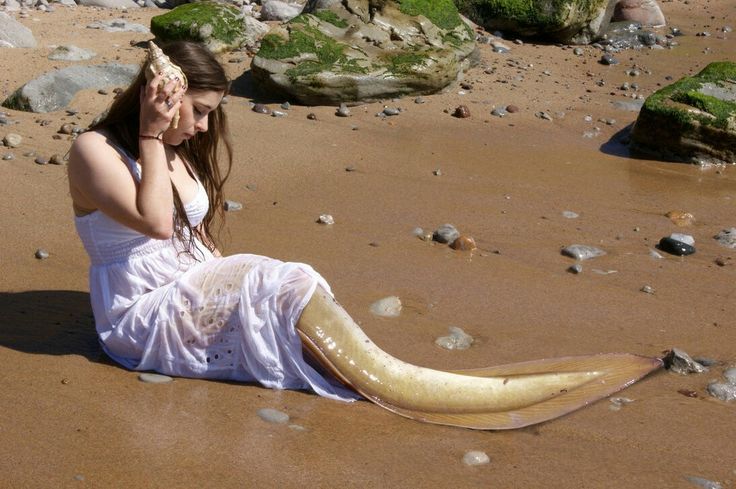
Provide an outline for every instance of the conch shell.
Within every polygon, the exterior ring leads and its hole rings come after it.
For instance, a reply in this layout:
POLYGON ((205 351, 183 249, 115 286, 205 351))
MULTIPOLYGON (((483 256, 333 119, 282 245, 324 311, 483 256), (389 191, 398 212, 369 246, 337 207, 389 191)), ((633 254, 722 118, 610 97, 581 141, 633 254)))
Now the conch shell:
MULTIPOLYGON (((155 43, 149 40, 148 65, 145 72, 147 80, 150 80, 159 73, 162 73, 163 77, 158 88, 160 90, 170 81, 178 80, 179 83, 174 87, 173 93, 176 93, 181 87, 186 88, 187 84, 187 78, 181 69, 175 64, 170 59, 155 43)), ((177 128, 179 120, 179 112, 177 111, 172 120, 171 125, 172 128, 177 128)))

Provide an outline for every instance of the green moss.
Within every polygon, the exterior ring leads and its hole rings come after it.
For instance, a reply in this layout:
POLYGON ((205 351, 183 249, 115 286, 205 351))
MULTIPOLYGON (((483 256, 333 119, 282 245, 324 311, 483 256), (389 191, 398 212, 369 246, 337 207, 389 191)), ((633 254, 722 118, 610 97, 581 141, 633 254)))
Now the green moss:
POLYGON ((736 63, 728 62, 718 62, 710 64, 698 74, 692 77, 686 77, 652 94, 645 102, 643 109, 665 115, 683 125, 690 124, 694 120, 704 125, 713 125, 720 128, 726 128, 730 117, 736 116, 736 103, 722 100, 699 92, 704 83, 720 84, 725 80, 736 80, 736 63), (691 106, 709 114, 713 117, 691 113, 669 102, 670 100, 691 106))
POLYGON ((289 40, 277 35, 269 34, 262 39, 258 56, 269 59, 284 59, 295 58, 305 54, 313 54, 318 59, 306 59, 300 62, 294 67, 285 72, 291 80, 325 71, 349 73, 366 73, 367 69, 359 65, 356 59, 348 58, 344 53, 346 46, 325 35, 316 28, 302 22, 297 22, 291 30, 289 40))
POLYGON ((564 26, 571 11, 583 12, 583 17, 590 17, 608 0, 473 0, 456 0, 457 8, 466 15, 477 21, 484 19, 501 19, 505 22, 516 23, 522 26, 540 26, 559 27, 564 26))
POLYGON ((27 99, 21 95, 22 88, 19 88, 5 100, 2 104, 2 106, 10 109, 22 111, 31 111, 31 108, 29 104, 27 99))
POLYGON ((203 1, 201 2, 183 4, 162 15, 156 16, 151 19, 151 32, 162 40, 190 40, 200 42, 206 42, 211 39, 215 39, 227 45, 238 47, 244 38, 244 28, 242 20, 242 16, 237 8, 231 5, 212 1, 203 1))
POLYGON ((400 76, 416 75, 416 68, 424 64, 428 56, 416 53, 405 52, 398 54, 391 54, 383 57, 381 61, 384 61, 387 73, 400 76))
POLYGON ((339 28, 348 28, 348 22, 338 16, 330 10, 323 9, 325 10, 318 10, 311 12, 311 15, 323 21, 331 24, 339 28))
POLYGON ((428 19, 434 24, 441 29, 450 30, 463 23, 459 15, 458 10, 452 0, 399 0, 399 9, 402 13, 413 16, 422 15, 428 19))

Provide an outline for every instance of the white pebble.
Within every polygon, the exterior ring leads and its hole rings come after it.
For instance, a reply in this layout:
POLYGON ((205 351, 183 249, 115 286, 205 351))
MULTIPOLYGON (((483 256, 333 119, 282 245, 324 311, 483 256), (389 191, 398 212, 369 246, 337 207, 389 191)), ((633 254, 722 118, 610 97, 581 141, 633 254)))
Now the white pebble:
POLYGON ((288 422, 290 418, 288 414, 278 410, 270 408, 262 408, 257 411, 257 415, 266 422, 278 424, 284 424, 288 422))
POLYGON ((579 217, 579 214, 576 213, 572 211, 563 211, 562 213, 563 217, 564 217, 568 219, 574 219, 579 217))
POLYGON ((451 326, 449 327, 450 335, 448 336, 440 337, 435 340, 435 344, 443 348, 450 350, 463 350, 467 349, 472 345, 474 338, 466 333, 459 327, 451 326))
POLYGON ((465 453, 463 457, 463 463, 470 466, 487 464, 491 461, 489 457, 484 451, 477 451, 473 450, 465 453))
POLYGON ((317 221, 318 223, 326 225, 331 225, 335 223, 333 216, 329 214, 323 214, 321 215, 320 215, 317 221))
POLYGON ((673 239, 687 244, 694 247, 695 241, 693 237, 693 236, 685 234, 679 233, 672 233, 669 237, 673 239))
POLYGON ((370 311, 377 316, 386 317, 398 317, 400 314, 402 306, 400 299, 395 296, 389 296, 374 302, 370 307, 370 311))
POLYGON ((173 378, 165 375, 153 373, 141 373, 138 377, 140 381, 147 383, 158 384, 173 382, 173 378))

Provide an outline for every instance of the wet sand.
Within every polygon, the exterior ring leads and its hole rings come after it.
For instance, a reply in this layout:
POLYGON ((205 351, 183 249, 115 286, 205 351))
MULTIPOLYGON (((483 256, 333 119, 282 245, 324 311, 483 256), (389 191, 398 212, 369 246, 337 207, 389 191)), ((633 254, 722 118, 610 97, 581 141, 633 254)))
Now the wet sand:
MULTIPOLYGON (((21 154, 32 149, 42 156, 65 152, 70 141, 51 139, 63 122, 88 123, 112 98, 92 90, 81 92, 71 104, 80 115, 9 113, 18 125, 0 127, 0 135, 15 131, 25 138, 14 159, 0 163, 4 233, 0 236, 1 264, 0 377, 0 465, 3 487, 369 487, 696 487, 684 477, 698 476, 736 488, 734 406, 709 397, 704 387, 727 366, 736 364, 736 252, 719 246, 711 236, 736 224, 734 167, 713 168, 631 159, 614 136, 635 120, 636 114, 612 108, 612 100, 627 100, 618 88, 625 81, 638 83, 644 94, 718 60, 736 60, 736 46, 716 29, 736 19, 736 8, 727 0, 699 4, 676 1, 661 4, 669 23, 686 32, 674 50, 618 52, 619 66, 599 65, 600 51, 588 46, 580 57, 559 46, 524 43, 503 56, 481 45, 483 65, 497 68, 493 75, 476 66, 465 77, 474 87, 461 96, 457 85, 417 106, 410 98, 352 107, 352 118, 334 117, 334 108, 292 106, 287 118, 272 118, 249 111, 248 101, 259 101, 242 78, 227 105, 237 155, 226 197, 245 203, 244 210, 228 214, 223 251, 255 253, 312 264, 331 284, 337 298, 381 348, 406 361, 435 368, 460 369, 566 355, 618 352, 655 356, 672 347, 722 362, 707 374, 685 377, 658 371, 620 394, 635 401, 614 412, 606 399, 562 418, 518 431, 485 432, 425 424, 405 419, 365 402, 343 404, 301 392, 270 390, 251 385, 185 379, 154 386, 108 361, 97 345, 88 302, 87 259, 74 230, 64 166, 40 166, 21 154), (477 240, 480 249, 470 255, 415 238, 411 231, 418 226, 430 231, 448 221, 477 240), (648 254, 661 237, 682 231, 696 238, 696 254, 655 260, 648 254), (575 243, 599 246, 609 254, 584 263, 581 275, 566 272, 573 261, 560 254, 560 247, 575 243), (444 351, 433 342, 457 325, 477 339, 468 351, 444 351), (387 295, 398 295, 405 305, 400 318, 373 318, 367 307, 387 295), (305 432, 263 422, 255 412, 266 407, 285 411, 305 432), (691 212, 698 222, 679 229, 663 214, 675 209, 691 212), (471 468, 460 461, 467 450, 485 450, 492 462, 471 468), (501 119, 489 115, 493 105, 518 105, 521 111, 501 119), (446 114, 460 104, 468 105, 472 117, 460 120, 446 114), (384 105, 404 108, 398 117, 375 118, 384 105), (322 212, 335 216, 333 227, 314 223, 322 212), (635 65, 652 73, 633 78, 624 73, 635 65), (49 260, 34 259, 36 248, 49 250, 49 260), (552 122, 534 116, 539 110, 552 114, 552 122), (582 137, 595 126, 601 127, 598 137, 582 137), (576 220, 561 216, 565 209, 580 214, 576 220), (698 398, 683 397, 682 389, 698 392, 698 398), (656 289, 653 295, 639 291, 645 284, 656 289), (508 64, 516 59, 527 71, 508 64), (597 121, 615 118, 613 126, 597 121), (712 37, 695 37, 706 29, 712 37)), ((113 34, 84 28, 89 22, 120 17, 121 13, 88 8, 62 9, 22 20, 40 41, 37 49, 0 50, 2 99, 26 81, 64 63, 46 59, 52 44, 73 44, 99 53, 93 61, 140 62, 144 51, 130 44, 150 38, 143 34, 113 34)), ((245 57, 242 63, 225 63, 234 79, 248 67, 248 56, 230 54, 223 59, 245 57)), ((147 25, 153 10, 125 13, 125 19, 147 25)))

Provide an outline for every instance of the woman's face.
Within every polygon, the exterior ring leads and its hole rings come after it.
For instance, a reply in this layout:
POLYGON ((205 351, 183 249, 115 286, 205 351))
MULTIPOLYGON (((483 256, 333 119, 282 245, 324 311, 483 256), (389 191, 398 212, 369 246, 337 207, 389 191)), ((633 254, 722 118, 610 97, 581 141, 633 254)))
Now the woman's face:
POLYGON ((163 141, 170 145, 177 146, 194 136, 198 132, 206 132, 208 129, 208 117, 210 112, 218 107, 225 93, 217 91, 193 90, 189 89, 185 94, 179 111, 180 117, 177 128, 170 127, 163 135, 163 141))

